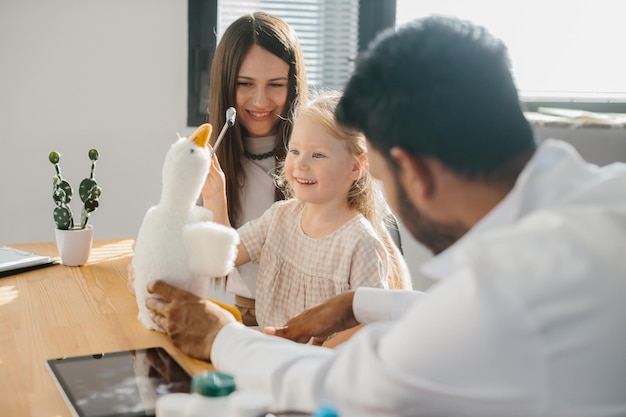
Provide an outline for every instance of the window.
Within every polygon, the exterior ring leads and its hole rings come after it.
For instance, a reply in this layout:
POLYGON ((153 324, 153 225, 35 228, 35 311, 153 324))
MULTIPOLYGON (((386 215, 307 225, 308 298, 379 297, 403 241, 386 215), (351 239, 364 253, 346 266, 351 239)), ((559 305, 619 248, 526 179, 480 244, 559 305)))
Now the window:
POLYGON ((217 43, 228 26, 242 15, 256 11, 266 11, 282 18, 290 24, 298 34, 303 50, 309 88, 320 87, 342 89, 351 74, 356 56, 379 31, 387 27, 393 27, 395 20, 395 0, 243 0, 236 1, 222 0, 188 0, 189 8, 189 70, 188 93, 188 125, 196 126, 206 121, 208 98, 210 62, 217 43))
POLYGON ((623 40, 626 36, 626 27, 623 23, 622 0, 526 0, 522 2, 479 0, 468 2, 464 0, 398 0, 396 25, 400 25, 417 17, 433 14, 455 15, 484 26, 507 44, 512 64, 513 73, 522 99, 531 105, 535 102, 559 103, 560 107, 583 107, 598 111, 626 111, 626 62, 621 51, 623 40), (572 105, 561 105, 568 102, 572 105))
POLYGON ((244 14, 262 10, 280 17, 293 27, 302 45, 309 85, 315 87, 342 88, 353 70, 353 60, 357 52, 358 44, 358 20, 359 0, 293 0, 289 1, 273 0, 249 0, 247 1, 221 1, 218 5, 218 17, 217 32, 218 42, 226 28, 235 20, 244 14))

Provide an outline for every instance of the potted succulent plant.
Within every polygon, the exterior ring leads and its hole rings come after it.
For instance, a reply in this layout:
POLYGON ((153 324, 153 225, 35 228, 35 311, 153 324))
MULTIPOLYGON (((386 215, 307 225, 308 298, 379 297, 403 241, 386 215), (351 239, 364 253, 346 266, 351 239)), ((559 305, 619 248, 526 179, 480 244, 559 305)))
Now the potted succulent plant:
POLYGON ((88 224, 89 215, 98 208, 101 189, 94 178, 96 162, 99 157, 99 152, 95 149, 90 149, 88 155, 91 162, 91 169, 90 176, 82 180, 79 186, 79 195, 83 204, 79 223, 75 222, 70 205, 73 194, 73 189, 69 182, 63 178, 59 164, 61 155, 55 151, 50 152, 48 156, 49 161, 54 165, 56 173, 53 177, 53 198, 56 207, 53 212, 56 228, 55 233, 57 245, 62 262, 68 266, 79 266, 86 262, 90 253, 93 237, 93 230, 92 225, 88 224))

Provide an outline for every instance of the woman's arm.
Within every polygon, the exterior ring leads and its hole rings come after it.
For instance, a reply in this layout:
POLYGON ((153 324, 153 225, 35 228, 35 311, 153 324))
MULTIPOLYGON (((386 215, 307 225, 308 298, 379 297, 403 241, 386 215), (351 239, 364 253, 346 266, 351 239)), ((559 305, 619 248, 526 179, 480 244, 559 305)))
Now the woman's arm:
MULTIPOLYGON (((211 162, 211 166, 202 190, 202 198, 204 207, 212 211, 213 215, 213 221, 228 227, 232 227, 228 216, 228 210, 225 183, 225 177, 218 160, 217 156, 214 156, 211 162)), ((243 264, 250 262, 250 257, 243 243, 244 242, 240 242, 237 247, 238 250, 234 265, 237 267, 243 264)))
POLYGON ((214 156, 211 162, 211 166, 201 192, 203 201, 203 206, 213 212, 213 220, 217 223, 232 227, 228 215, 228 209, 225 182, 225 177, 218 160, 217 156, 214 156))

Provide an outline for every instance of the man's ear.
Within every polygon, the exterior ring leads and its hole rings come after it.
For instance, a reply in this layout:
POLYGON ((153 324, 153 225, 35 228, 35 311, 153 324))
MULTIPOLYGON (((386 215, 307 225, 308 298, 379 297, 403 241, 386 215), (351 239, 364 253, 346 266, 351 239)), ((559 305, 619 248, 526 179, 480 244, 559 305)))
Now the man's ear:
POLYGON ((408 194, 409 199, 415 204, 424 201, 433 195, 434 189, 434 183, 433 172, 423 157, 411 155, 403 149, 398 147, 395 147, 390 150, 390 155, 398 166, 397 173, 397 177, 405 190, 408 194))

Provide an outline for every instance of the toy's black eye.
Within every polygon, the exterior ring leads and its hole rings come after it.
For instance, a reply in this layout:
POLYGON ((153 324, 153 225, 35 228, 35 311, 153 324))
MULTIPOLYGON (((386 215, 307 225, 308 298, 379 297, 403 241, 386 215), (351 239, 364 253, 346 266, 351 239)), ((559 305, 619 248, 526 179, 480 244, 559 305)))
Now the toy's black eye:
POLYGON ((194 149, 190 149, 190 153, 192 154, 196 151, 194 149))

